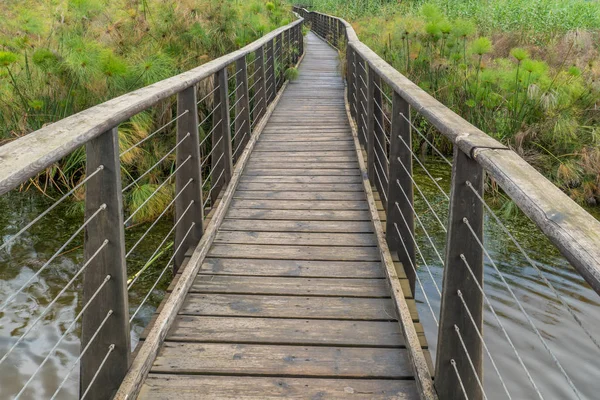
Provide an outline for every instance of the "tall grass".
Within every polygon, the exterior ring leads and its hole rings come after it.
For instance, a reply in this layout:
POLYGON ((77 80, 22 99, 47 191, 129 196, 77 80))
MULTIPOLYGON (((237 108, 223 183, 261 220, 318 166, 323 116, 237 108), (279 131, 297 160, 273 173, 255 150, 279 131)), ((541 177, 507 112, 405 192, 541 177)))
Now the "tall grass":
MULTIPOLYGON (((280 1, 244 0, 23 0, 19 1, 0 2, 0 120, 0 145, 75 113, 112 98, 190 69, 236 49, 291 21, 292 17, 288 5, 280 1)), ((173 98, 133 117, 119 127, 121 151, 127 149, 173 118, 177 112, 173 98)), ((52 197, 52 190, 64 191, 78 183, 84 176, 85 152, 80 149, 54 165, 29 184, 52 197)), ((122 158, 124 179, 129 182, 160 160, 174 145, 172 131, 174 124, 152 140, 129 152, 122 158)), ((126 198, 126 204, 133 209, 140 205, 171 172, 174 158, 170 157, 141 180, 126 198)), ((136 222, 150 220, 162 211, 173 195, 172 185, 168 185, 136 217, 136 222)), ((200 85, 201 97, 212 88, 200 85)), ((73 207, 74 213, 82 210, 79 204, 73 207)), ((76 197, 84 199, 81 191, 76 197)))
MULTIPOLYGON (((510 146, 580 203, 594 204, 600 202, 600 50, 598 46, 600 42, 600 2, 536 0, 526 2, 521 0, 479 1, 437 0, 424 4, 420 2, 345 2, 330 0, 313 0, 315 9, 349 18, 361 40, 396 68, 456 112, 492 136, 510 146), (542 25, 552 24, 551 16, 572 13, 574 18, 565 18, 563 25, 549 33, 542 25), (529 3, 542 4, 537 13, 527 13, 529 3), (524 6, 522 15, 512 10, 524 6), (599 10, 595 16, 591 10, 599 10)), ((423 121, 417 121, 442 146, 447 145, 441 136, 423 121)))

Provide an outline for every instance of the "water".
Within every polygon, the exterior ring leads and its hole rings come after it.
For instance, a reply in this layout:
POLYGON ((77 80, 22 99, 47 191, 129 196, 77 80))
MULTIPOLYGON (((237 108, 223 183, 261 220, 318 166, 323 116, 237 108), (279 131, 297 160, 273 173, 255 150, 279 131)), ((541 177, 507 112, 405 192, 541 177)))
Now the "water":
MULTIPOLYGON (((585 399, 595 399, 600 388, 600 351, 587 337, 506 235, 498 227, 489 215, 485 223, 485 244, 490 254, 585 399)), ((82 215, 70 212, 72 205, 67 203, 59 207, 0 254, 0 299, 5 299, 31 277, 82 223, 82 215)), ((546 399, 571 399, 575 396, 520 312, 490 263, 486 260, 485 291, 538 386, 546 399)), ((600 336, 600 299, 527 218, 520 216, 504 220, 510 230, 544 271, 548 279, 564 297, 592 334, 600 336)), ((77 281, 60 299, 26 339, 0 366, 0 399, 9 398, 17 393, 37 368, 80 310, 81 281, 77 281)), ((70 251, 58 257, 30 288, 17 297, 13 305, 0 314, 0 358, 8 350, 76 272, 83 261, 79 238, 66 248, 70 251)), ((485 340, 514 400, 536 398, 523 370, 491 313, 486 309, 484 330, 485 340)), ((79 325, 64 340, 24 393, 23 399, 50 398, 79 354, 79 325)), ((26 193, 13 193, 0 197, 0 235, 3 242, 53 202, 31 190, 26 193)), ((173 224, 169 217, 157 225, 128 261, 129 277, 143 265, 173 224)), ((130 296, 130 313, 134 312, 171 256, 168 250, 133 287, 130 296)), ((447 202, 439 190, 419 168, 415 166, 415 179, 444 223, 447 215, 447 202)), ((415 190, 415 206, 442 257, 444 253, 445 233, 415 190)), ((141 311, 132 326, 132 347, 135 343, 161 299, 169 276, 164 280, 141 311)), ((435 280, 441 289, 443 268, 419 224, 415 222, 419 246, 435 280)), ((417 285, 417 304, 432 352, 435 357, 437 329, 422 293, 417 285)), ((485 386, 489 399, 505 399, 506 395, 492 366, 486 356, 485 367, 485 386)), ((423 262, 417 253, 420 278, 436 315, 439 311, 440 299, 423 262)), ((445 191, 449 192, 450 170, 444 163, 428 162, 427 167, 445 191)), ((76 366, 59 398, 78 398, 78 368, 76 366)), ((128 249, 147 228, 147 223, 126 230, 128 249)))
MULTIPOLYGON (((0 252, 0 304, 24 285, 82 224, 83 216, 67 200, 0 252)), ((58 300, 25 338, 0 365, 0 399, 11 398, 17 394, 43 361, 81 310, 82 281, 80 277, 58 300)), ((36 320, 80 268, 83 260, 82 245, 82 235, 79 235, 49 266, 29 287, 16 297, 7 308, 0 313, 0 357, 4 356, 18 339, 36 320)), ((37 374, 20 398, 25 399, 38 399, 51 397, 79 355, 80 349, 80 325, 78 322, 52 354, 44 366, 37 374)), ((13 192, 0 197, 0 243, 4 243, 12 235, 52 204, 52 200, 32 190, 25 193, 13 192)), ((128 260, 128 276, 132 276, 145 263, 172 225, 172 218, 162 217, 166 220, 157 224, 128 260)), ((170 258, 171 253, 167 252, 156 261, 134 285, 129 295, 130 313, 134 312, 147 293, 170 258)), ((164 278, 132 323, 132 349, 137 344, 139 336, 150 319, 161 299, 168 283, 164 278)), ((79 366, 76 366, 57 399, 73 399, 78 397, 79 385, 79 366)), ((127 248, 131 247, 150 224, 143 224, 126 229, 127 248)))
MULTIPOLYGON (((542 335, 584 398, 597 400, 600 387, 600 364, 598 360, 600 352, 549 288, 545 285, 537 272, 491 216, 485 215, 484 243, 491 257, 542 335)), ((592 290, 531 221, 521 213, 514 217, 505 218, 501 210, 495 210, 503 222, 557 290, 596 339, 600 341, 600 297, 592 290)), ((576 396, 507 290, 490 261, 486 258, 485 265, 484 290, 529 371, 545 399, 572 399, 576 396)), ((537 397, 524 371, 490 310, 485 306, 484 323, 484 339, 513 399, 532 399, 537 397)), ((440 254, 444 256, 445 234, 420 195, 415 190, 415 208, 440 254)), ((430 179, 419 167, 415 166, 415 179, 444 223, 447 217, 447 201, 430 179)), ((441 289, 443 269, 435 252, 419 224, 415 221, 419 246, 435 280, 441 289)), ((417 306, 434 357, 437 343, 437 328, 420 289, 417 284, 417 306)), ((506 394, 489 359, 485 355, 484 374, 484 386, 489 399, 507 399, 506 394)), ((440 298, 418 252, 419 275, 436 316, 439 315, 440 298)), ((451 170, 445 163, 430 161, 425 165, 445 192, 449 193, 451 170)))

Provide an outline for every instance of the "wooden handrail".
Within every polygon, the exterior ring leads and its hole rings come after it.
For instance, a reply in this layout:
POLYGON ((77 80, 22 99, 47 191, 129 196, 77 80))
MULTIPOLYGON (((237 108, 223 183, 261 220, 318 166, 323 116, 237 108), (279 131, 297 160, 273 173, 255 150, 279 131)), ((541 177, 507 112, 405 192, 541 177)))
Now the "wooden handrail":
POLYGON ((140 112, 218 72, 228 65, 260 48, 284 32, 302 23, 303 19, 298 19, 287 25, 281 27, 240 49, 183 73, 102 103, 47 126, 0 147, 0 195, 4 194, 72 152, 83 144, 109 130, 140 112))

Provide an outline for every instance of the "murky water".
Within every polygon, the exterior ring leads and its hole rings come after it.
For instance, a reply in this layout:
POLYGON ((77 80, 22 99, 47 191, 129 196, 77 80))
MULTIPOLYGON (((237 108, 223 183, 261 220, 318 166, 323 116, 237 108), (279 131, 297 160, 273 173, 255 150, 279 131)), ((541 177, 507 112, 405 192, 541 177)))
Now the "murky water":
MULTIPOLYGON (((595 399, 600 389, 600 351, 577 325, 572 317, 544 284, 537 273, 489 215, 485 224, 485 244, 492 258, 584 398, 595 399)), ((565 379, 542 345, 489 261, 486 260, 485 289, 503 325, 545 399, 567 399, 576 398, 565 379)), ((0 254, 0 299, 4 299, 24 284, 82 223, 83 216, 71 212, 69 203, 60 206, 0 254)), ((527 218, 521 215, 515 218, 503 219, 508 228, 539 265, 549 280, 569 304, 592 334, 600 338, 600 299, 527 218)), ((11 398, 24 386, 80 310, 81 281, 76 281, 6 360, 0 362, 0 398, 11 398)), ((0 315, 0 358, 6 353, 78 270, 82 261, 81 238, 77 238, 43 274, 0 315)), ((513 399, 537 398, 535 393, 516 357, 490 311, 486 308, 484 333, 486 342, 513 399)), ((21 399, 50 398, 79 355, 79 323, 66 337, 28 386, 21 399)), ((0 236, 3 242, 47 207, 53 201, 33 192, 15 193, 0 197, 0 236)), ((156 226, 128 261, 130 276, 143 265, 173 224, 167 219, 156 226)), ((130 312, 134 313, 170 257, 168 250, 133 287, 130 293, 130 312)), ((444 255, 445 234, 433 214, 415 190, 415 206, 427 231, 440 254, 444 255)), ((447 200, 427 176, 415 165, 416 180, 444 224, 447 214, 447 200)), ((133 347, 161 298, 168 282, 165 278, 134 320, 132 337, 133 347)), ((415 222, 419 246, 436 283, 441 288, 443 269, 435 252, 419 224, 415 222)), ((419 311, 431 349, 435 353, 437 329, 422 292, 417 285, 417 299, 419 311)), ((420 278, 437 319, 440 299, 429 273, 417 253, 420 278)), ((496 373, 486 356, 485 385, 489 399, 503 399, 507 397, 496 373)), ((427 167, 445 191, 449 193, 450 171, 444 163, 428 162, 427 167)), ((78 365, 57 398, 76 398, 78 391, 78 365)), ((143 224, 126 230, 128 249, 149 225, 143 224)))
MULTIPOLYGON (((492 259, 571 379, 583 398, 598 399, 600 387, 600 350, 589 338, 549 288, 545 285, 537 272, 491 216, 485 215, 484 243, 492 259)), ((490 261, 486 258, 484 290, 544 399, 576 399, 577 397, 522 313, 490 261)), ((522 214, 505 219, 501 210, 495 210, 503 222, 543 272, 548 280, 574 311, 589 332, 600 341, 600 298, 584 281, 529 219, 522 214)), ((484 318, 484 339, 513 400, 538 398, 523 368, 490 310, 486 306, 484 318)), ((442 257, 444 256, 445 234, 419 193, 415 191, 415 206, 424 226, 442 257)), ((444 224, 447 217, 447 201, 432 181, 419 167, 415 166, 416 180, 444 224)), ((443 270, 440 261, 419 224, 415 221, 419 246, 437 284, 441 288, 443 270)), ((508 399, 490 359, 485 355, 485 388, 489 399, 508 399)), ((419 313, 424 325, 429 343, 435 354, 437 326, 417 284, 417 298, 419 313)), ((417 252, 417 259, 420 266, 419 275, 437 318, 439 314, 440 298, 430 276, 417 252)), ((425 165, 445 192, 449 193, 451 170, 444 162, 429 162, 425 165)))
MULTIPOLYGON (((0 358, 4 356, 22 335, 35 323, 34 327, 6 359, 0 362, 0 399, 12 398, 27 384, 27 389, 21 394, 20 399, 35 399, 50 398, 68 373, 80 352, 80 320, 61 341, 60 339, 81 310, 82 279, 76 280, 45 313, 48 306, 81 267, 83 258, 82 247, 82 235, 79 235, 39 276, 0 313, 0 358), (36 371, 48 356, 48 360, 40 370, 36 371), (60 341, 55 351, 50 350, 60 341), (44 313, 39 322, 34 323, 44 313), (34 378, 27 382, 35 374, 34 378)), ((82 224, 84 216, 73 209, 73 203, 65 201, 6 248, 0 251, 0 304, 27 282, 82 224)), ((47 208, 54 201, 32 190, 26 193, 13 192, 0 197, 0 243, 4 243, 12 235, 47 208)), ((164 220, 156 225, 128 260, 128 275, 132 276, 145 263, 172 226, 171 218, 163 216, 164 220)), ((131 314, 133 314, 152 286, 172 254, 168 251, 160 257, 132 287, 129 296, 131 314)), ((137 315, 132 324, 132 348, 137 344, 139 335, 151 317, 165 290, 170 273, 166 276, 137 315)), ((73 399, 78 397, 79 385, 79 367, 77 364, 56 399, 73 399)), ((143 224, 126 229, 127 249, 133 245, 150 224, 143 224)))

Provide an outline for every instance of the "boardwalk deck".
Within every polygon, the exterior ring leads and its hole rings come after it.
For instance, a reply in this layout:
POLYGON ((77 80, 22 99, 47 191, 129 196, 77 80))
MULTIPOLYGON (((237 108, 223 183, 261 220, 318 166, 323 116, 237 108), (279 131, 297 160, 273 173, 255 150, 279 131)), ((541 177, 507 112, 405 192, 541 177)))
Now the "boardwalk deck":
MULTIPOLYGON (((344 85, 340 75, 337 53, 311 33, 307 36, 306 55, 300 67, 300 78, 288 86, 255 147, 235 192, 230 207, 196 279, 153 365, 140 394, 143 399, 269 399, 282 398, 417 399, 418 395, 412 366, 401 327, 398 322, 383 268, 344 102, 344 85)), ((414 320, 418 321, 413 299, 407 299, 414 320)), ((426 346, 421 327, 416 324, 422 345, 426 346)), ((411 291, 404 284, 405 294, 411 291)))

